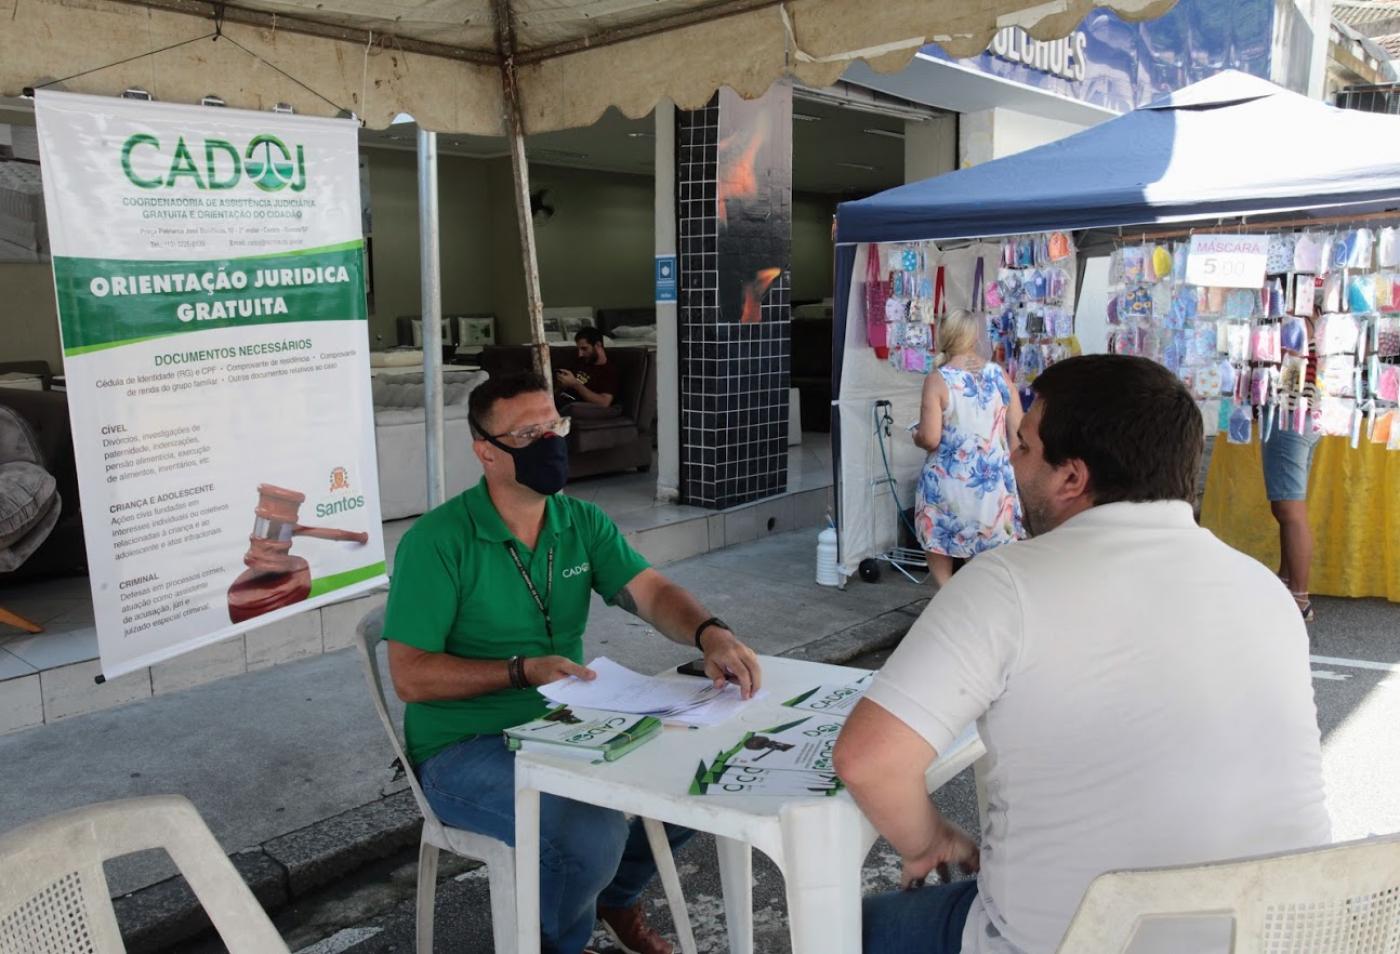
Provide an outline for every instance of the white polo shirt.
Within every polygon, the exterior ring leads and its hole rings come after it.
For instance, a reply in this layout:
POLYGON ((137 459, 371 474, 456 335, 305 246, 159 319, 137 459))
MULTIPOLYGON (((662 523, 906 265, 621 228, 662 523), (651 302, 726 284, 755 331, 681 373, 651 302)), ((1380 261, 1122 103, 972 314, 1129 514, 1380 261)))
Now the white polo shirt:
POLYGON ((1106 870, 1206 862, 1329 843, 1307 632, 1290 594, 1270 570, 1197 527, 1185 502, 1107 504, 1080 514, 1048 534, 979 555, 936 595, 865 695, 915 730, 940 752, 974 719, 986 747, 987 825, 983 833, 979 890, 962 939, 965 954, 1052 954, 1091 880, 1106 870))

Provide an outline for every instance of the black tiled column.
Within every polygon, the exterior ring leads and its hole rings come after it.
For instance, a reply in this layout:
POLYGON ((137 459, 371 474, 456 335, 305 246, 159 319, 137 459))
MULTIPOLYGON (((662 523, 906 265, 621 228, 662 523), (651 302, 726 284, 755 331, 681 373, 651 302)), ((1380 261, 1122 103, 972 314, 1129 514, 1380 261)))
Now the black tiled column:
POLYGON ((680 299, 679 303, 682 435, 681 480, 684 502, 720 510, 786 491, 790 353, 791 143, 791 88, 778 84, 759 100, 747 101, 724 89, 703 109, 678 113, 676 142, 680 299))

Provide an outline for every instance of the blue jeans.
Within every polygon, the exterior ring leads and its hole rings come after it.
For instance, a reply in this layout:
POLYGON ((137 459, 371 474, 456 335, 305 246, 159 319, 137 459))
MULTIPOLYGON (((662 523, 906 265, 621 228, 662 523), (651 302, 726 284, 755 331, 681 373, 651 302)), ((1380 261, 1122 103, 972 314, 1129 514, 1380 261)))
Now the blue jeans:
MULTIPOLYGON (((546 794, 540 799, 540 900, 542 949, 550 954, 576 954, 584 948, 594 930, 596 906, 626 907, 635 903, 657 870, 640 819, 629 825, 621 813, 546 794)), ((515 846, 514 753, 507 749, 500 735, 473 737, 446 748, 418 766, 417 772, 427 800, 441 821, 448 825, 484 834, 515 846)), ((686 842, 694 831, 667 825, 666 831, 673 850, 686 842)))
POLYGON ((1262 443, 1261 455, 1266 493, 1270 502, 1287 501, 1303 501, 1307 499, 1310 470, 1321 435, 1314 431, 1302 435, 1293 430, 1275 427, 1268 440, 1262 443))
POLYGON ((895 891, 864 898, 862 918, 862 954, 961 954, 962 938, 970 907, 977 894, 977 883, 974 879, 903 891, 895 891))

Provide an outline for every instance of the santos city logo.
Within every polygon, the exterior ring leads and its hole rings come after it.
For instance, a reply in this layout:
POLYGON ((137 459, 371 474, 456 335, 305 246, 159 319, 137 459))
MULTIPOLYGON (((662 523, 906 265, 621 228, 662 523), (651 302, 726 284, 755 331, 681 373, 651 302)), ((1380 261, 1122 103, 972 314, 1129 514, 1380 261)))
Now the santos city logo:
POLYGON ((287 188, 294 192, 304 191, 307 182, 304 148, 300 145, 295 145, 295 153, 277 137, 265 133, 253 137, 242 152, 227 140, 212 138, 194 142, 193 148, 182 135, 168 151, 155 135, 139 133, 126 138, 121 151, 122 169, 129 181, 143 189, 171 188, 186 179, 202 190, 226 190, 234 188, 245 176, 262 191, 275 192, 287 188))
POLYGON ((576 577, 582 575, 590 570, 590 564, 586 562, 577 566, 565 569, 562 573, 563 578, 567 579, 576 577))

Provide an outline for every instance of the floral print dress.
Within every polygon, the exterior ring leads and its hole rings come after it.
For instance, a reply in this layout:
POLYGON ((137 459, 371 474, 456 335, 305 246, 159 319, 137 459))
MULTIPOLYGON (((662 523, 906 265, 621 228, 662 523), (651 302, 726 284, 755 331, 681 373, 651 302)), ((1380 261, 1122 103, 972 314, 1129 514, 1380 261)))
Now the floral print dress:
POLYGON ((929 454, 920 475, 915 523, 923 550, 964 559, 1022 537, 1022 514, 1009 452, 1006 422, 1011 395, 1000 367, 990 363, 975 371, 945 366, 938 369, 950 393, 938 449, 929 454))

